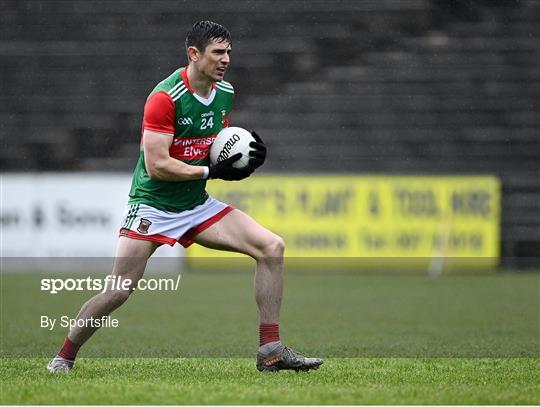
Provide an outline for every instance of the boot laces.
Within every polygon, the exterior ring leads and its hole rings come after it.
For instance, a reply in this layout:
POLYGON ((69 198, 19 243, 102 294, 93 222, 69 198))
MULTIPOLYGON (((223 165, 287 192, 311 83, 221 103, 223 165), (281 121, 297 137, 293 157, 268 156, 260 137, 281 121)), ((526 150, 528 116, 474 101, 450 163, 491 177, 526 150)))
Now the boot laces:
POLYGON ((295 359, 305 358, 306 357, 302 354, 286 346, 285 346, 283 350, 283 351, 289 358, 294 360, 295 359))

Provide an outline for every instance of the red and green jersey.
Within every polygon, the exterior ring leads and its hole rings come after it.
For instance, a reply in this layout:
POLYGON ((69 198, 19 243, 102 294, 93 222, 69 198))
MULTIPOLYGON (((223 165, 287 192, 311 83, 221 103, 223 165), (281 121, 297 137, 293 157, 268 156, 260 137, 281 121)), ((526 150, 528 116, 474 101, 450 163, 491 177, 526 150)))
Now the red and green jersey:
MULTIPOLYGON (((210 96, 206 99, 196 94, 190 86, 187 76, 187 68, 180 68, 157 85, 149 95, 144 109, 143 130, 151 130, 172 135, 173 141, 169 151, 171 157, 192 165, 209 166, 209 153, 210 147, 219 131, 228 125, 228 118, 232 107, 234 91, 230 83, 221 81, 214 84, 210 96)), ((175 182, 163 181, 152 179, 147 172, 144 161, 143 138, 138 162, 133 175, 129 203, 142 203, 165 211, 178 212, 191 209, 205 201, 208 196, 205 190, 206 180, 198 180, 175 182)))

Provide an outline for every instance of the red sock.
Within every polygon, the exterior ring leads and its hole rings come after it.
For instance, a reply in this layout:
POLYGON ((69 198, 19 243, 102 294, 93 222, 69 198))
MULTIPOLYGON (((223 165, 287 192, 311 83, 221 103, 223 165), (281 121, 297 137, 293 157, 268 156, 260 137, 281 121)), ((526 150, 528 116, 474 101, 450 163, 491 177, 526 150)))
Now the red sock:
POLYGON ((259 328, 260 342, 260 347, 268 343, 278 341, 280 340, 279 333, 279 324, 260 324, 259 328))
POLYGON ((76 344, 71 341, 67 336, 62 347, 58 354, 58 356, 59 356, 65 359, 71 360, 75 360, 76 357, 78 352, 81 345, 76 344))

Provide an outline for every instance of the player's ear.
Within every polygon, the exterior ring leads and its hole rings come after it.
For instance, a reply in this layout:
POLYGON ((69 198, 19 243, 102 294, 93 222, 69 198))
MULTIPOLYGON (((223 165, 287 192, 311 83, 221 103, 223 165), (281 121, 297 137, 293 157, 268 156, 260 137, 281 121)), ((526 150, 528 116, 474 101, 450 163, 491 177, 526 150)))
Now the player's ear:
POLYGON ((188 60, 190 61, 197 62, 200 56, 200 52, 195 46, 191 46, 187 48, 187 49, 188 60))

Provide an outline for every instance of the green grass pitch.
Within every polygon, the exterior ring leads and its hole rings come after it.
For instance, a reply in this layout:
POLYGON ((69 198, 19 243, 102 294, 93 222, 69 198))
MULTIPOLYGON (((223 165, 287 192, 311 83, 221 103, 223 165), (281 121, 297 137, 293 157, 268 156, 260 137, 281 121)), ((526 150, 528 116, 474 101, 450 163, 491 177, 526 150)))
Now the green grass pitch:
POLYGON ((70 376, 51 377, 44 370, 47 358, 19 358, 4 360, 2 368, 2 404, 9 404, 253 404, 490 404, 539 404, 539 362, 533 359, 447 359, 373 358, 330 358, 319 371, 305 373, 285 372, 261 374, 254 370, 252 359, 239 358, 227 359, 220 358, 160 359, 146 358, 84 359, 70 376))
POLYGON ((254 358, 257 342, 257 315, 251 292, 252 275, 240 272, 192 272, 183 275, 179 292, 137 292, 114 316, 119 319, 120 327, 100 330, 80 352, 80 358, 72 374, 65 376, 50 375, 45 370, 46 363, 57 350, 66 332, 62 329, 47 330, 39 327, 39 315, 74 315, 83 301, 92 294, 85 292, 65 292, 53 295, 39 291, 39 278, 51 276, 26 273, 1 275, 1 404, 540 404, 540 275, 536 273, 456 274, 433 279, 417 274, 373 274, 346 272, 287 273, 281 328, 283 341, 304 353, 323 357, 327 361, 319 370, 305 373, 285 372, 262 374, 256 371, 254 358))

